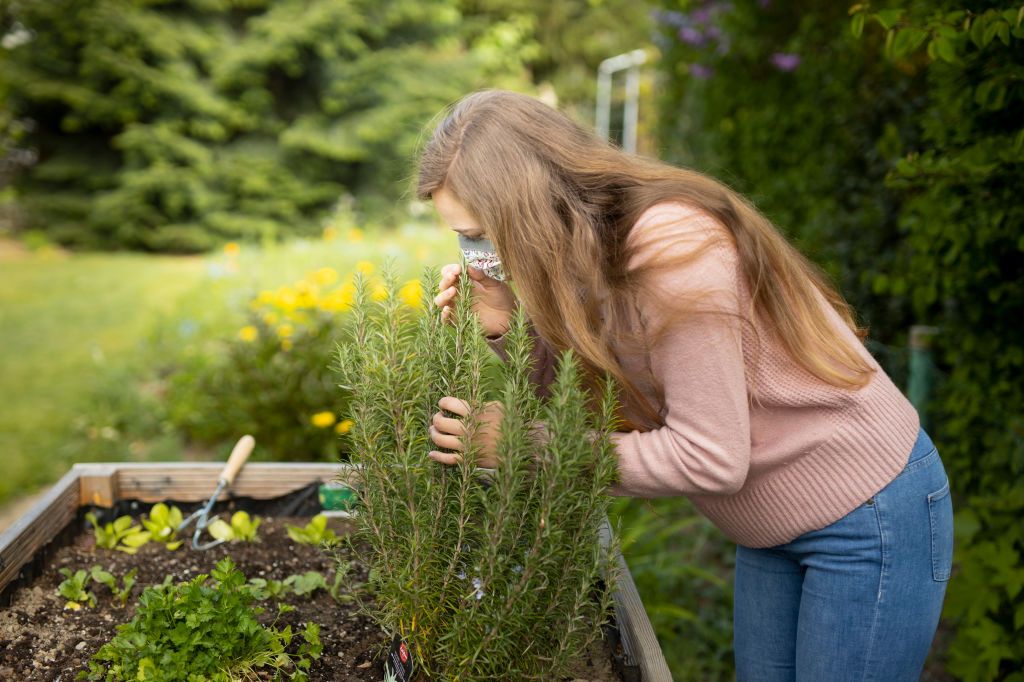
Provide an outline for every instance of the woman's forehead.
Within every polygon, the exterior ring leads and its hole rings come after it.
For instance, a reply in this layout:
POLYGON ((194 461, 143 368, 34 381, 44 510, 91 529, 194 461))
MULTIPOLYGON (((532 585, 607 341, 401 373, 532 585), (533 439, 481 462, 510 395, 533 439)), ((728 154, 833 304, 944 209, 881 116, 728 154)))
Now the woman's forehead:
POLYGON ((461 233, 477 233, 481 231, 477 222, 465 207, 455 197, 451 192, 443 187, 432 194, 435 206, 438 211, 451 228, 461 233))

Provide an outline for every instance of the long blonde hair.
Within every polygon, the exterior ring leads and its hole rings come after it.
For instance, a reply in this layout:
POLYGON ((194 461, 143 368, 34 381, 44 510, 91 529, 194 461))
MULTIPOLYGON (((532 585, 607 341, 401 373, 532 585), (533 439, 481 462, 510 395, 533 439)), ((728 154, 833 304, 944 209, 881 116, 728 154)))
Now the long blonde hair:
POLYGON ((613 349, 636 341, 636 333, 627 329, 625 304, 643 288, 644 270, 661 269, 666 263, 650 263, 644 268, 626 270, 634 249, 627 241, 631 228, 645 210, 662 201, 677 201, 696 207, 717 220, 730 233, 751 298, 751 312, 766 320, 793 361, 818 379, 838 387, 857 389, 868 383, 874 370, 828 320, 815 295, 819 291, 856 335, 863 337, 846 302, 815 266, 803 257, 749 201, 723 184, 699 172, 624 153, 558 111, 528 96, 499 89, 474 92, 448 108, 420 154, 417 196, 426 200, 443 186, 469 211, 495 246, 537 333, 555 350, 571 349, 582 359, 591 388, 606 374, 613 376, 620 388, 621 399, 652 428, 662 423, 659 413, 626 375, 613 349), (594 293, 606 293, 615 304, 602 311, 594 293))

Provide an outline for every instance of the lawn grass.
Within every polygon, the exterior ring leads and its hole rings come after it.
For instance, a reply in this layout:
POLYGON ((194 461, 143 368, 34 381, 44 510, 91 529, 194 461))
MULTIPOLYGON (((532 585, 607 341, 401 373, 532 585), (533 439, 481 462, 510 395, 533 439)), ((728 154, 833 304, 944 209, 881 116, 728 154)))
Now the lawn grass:
POLYGON ((90 254, 63 256, 51 251, 15 256, 0 263, 0 344, 0 392, 3 408, 0 412, 0 456, 5 474, 0 480, 0 503, 12 496, 29 493, 59 476, 69 465, 62 455, 68 432, 106 367, 134 354, 151 325, 184 293, 203 280, 203 259, 129 254, 90 254))

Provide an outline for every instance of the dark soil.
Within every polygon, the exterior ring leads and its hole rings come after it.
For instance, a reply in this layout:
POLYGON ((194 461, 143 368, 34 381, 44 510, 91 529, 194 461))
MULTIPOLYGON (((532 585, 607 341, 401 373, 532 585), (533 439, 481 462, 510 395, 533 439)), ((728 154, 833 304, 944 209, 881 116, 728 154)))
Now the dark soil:
MULTIPOLYGON (((145 587, 161 583, 168 574, 177 582, 208 574, 219 560, 229 555, 246 577, 282 580, 290 575, 319 570, 331 585, 335 574, 335 558, 319 548, 295 543, 287 537, 286 524, 305 525, 309 518, 287 517, 262 519, 259 543, 227 543, 206 551, 193 550, 189 542, 173 552, 152 541, 134 555, 96 548, 92 532, 81 532, 67 544, 56 549, 41 574, 12 591, 9 606, 0 608, 0 680, 52 681, 69 682, 86 669, 89 658, 115 634, 116 626, 132 619, 135 601, 145 587), (97 607, 66 610, 56 587, 63 580, 59 568, 88 570, 96 563, 119 578, 133 568, 138 568, 137 582, 126 607, 119 608, 106 586, 91 582, 89 588, 97 597, 97 607)), ((279 617, 275 627, 291 626, 294 632, 307 622, 319 623, 323 654, 310 670, 310 681, 383 680, 383 650, 387 637, 353 602, 336 601, 321 589, 310 599, 290 594, 282 600, 296 609, 279 617)), ((602 642, 584 656, 575 680, 601 682, 622 679, 612 671, 610 650, 602 642)), ((269 624, 278 616, 275 599, 268 599, 260 621, 269 624)), ((366 579, 366 569, 353 561, 349 575, 358 584, 366 579)), ((340 535, 350 530, 349 520, 332 518, 330 524, 340 535)), ((352 559, 347 550, 340 549, 341 559, 352 559)))

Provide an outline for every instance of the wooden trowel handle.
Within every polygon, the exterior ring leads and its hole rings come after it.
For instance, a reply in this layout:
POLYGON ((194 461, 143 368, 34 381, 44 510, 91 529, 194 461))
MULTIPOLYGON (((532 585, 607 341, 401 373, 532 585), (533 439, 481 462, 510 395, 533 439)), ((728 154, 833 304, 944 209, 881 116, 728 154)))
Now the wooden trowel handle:
POLYGON ((235 445, 227 462, 219 477, 226 482, 226 485, 230 485, 239 471, 248 459, 254 447, 255 441, 251 435, 244 435, 235 445))

